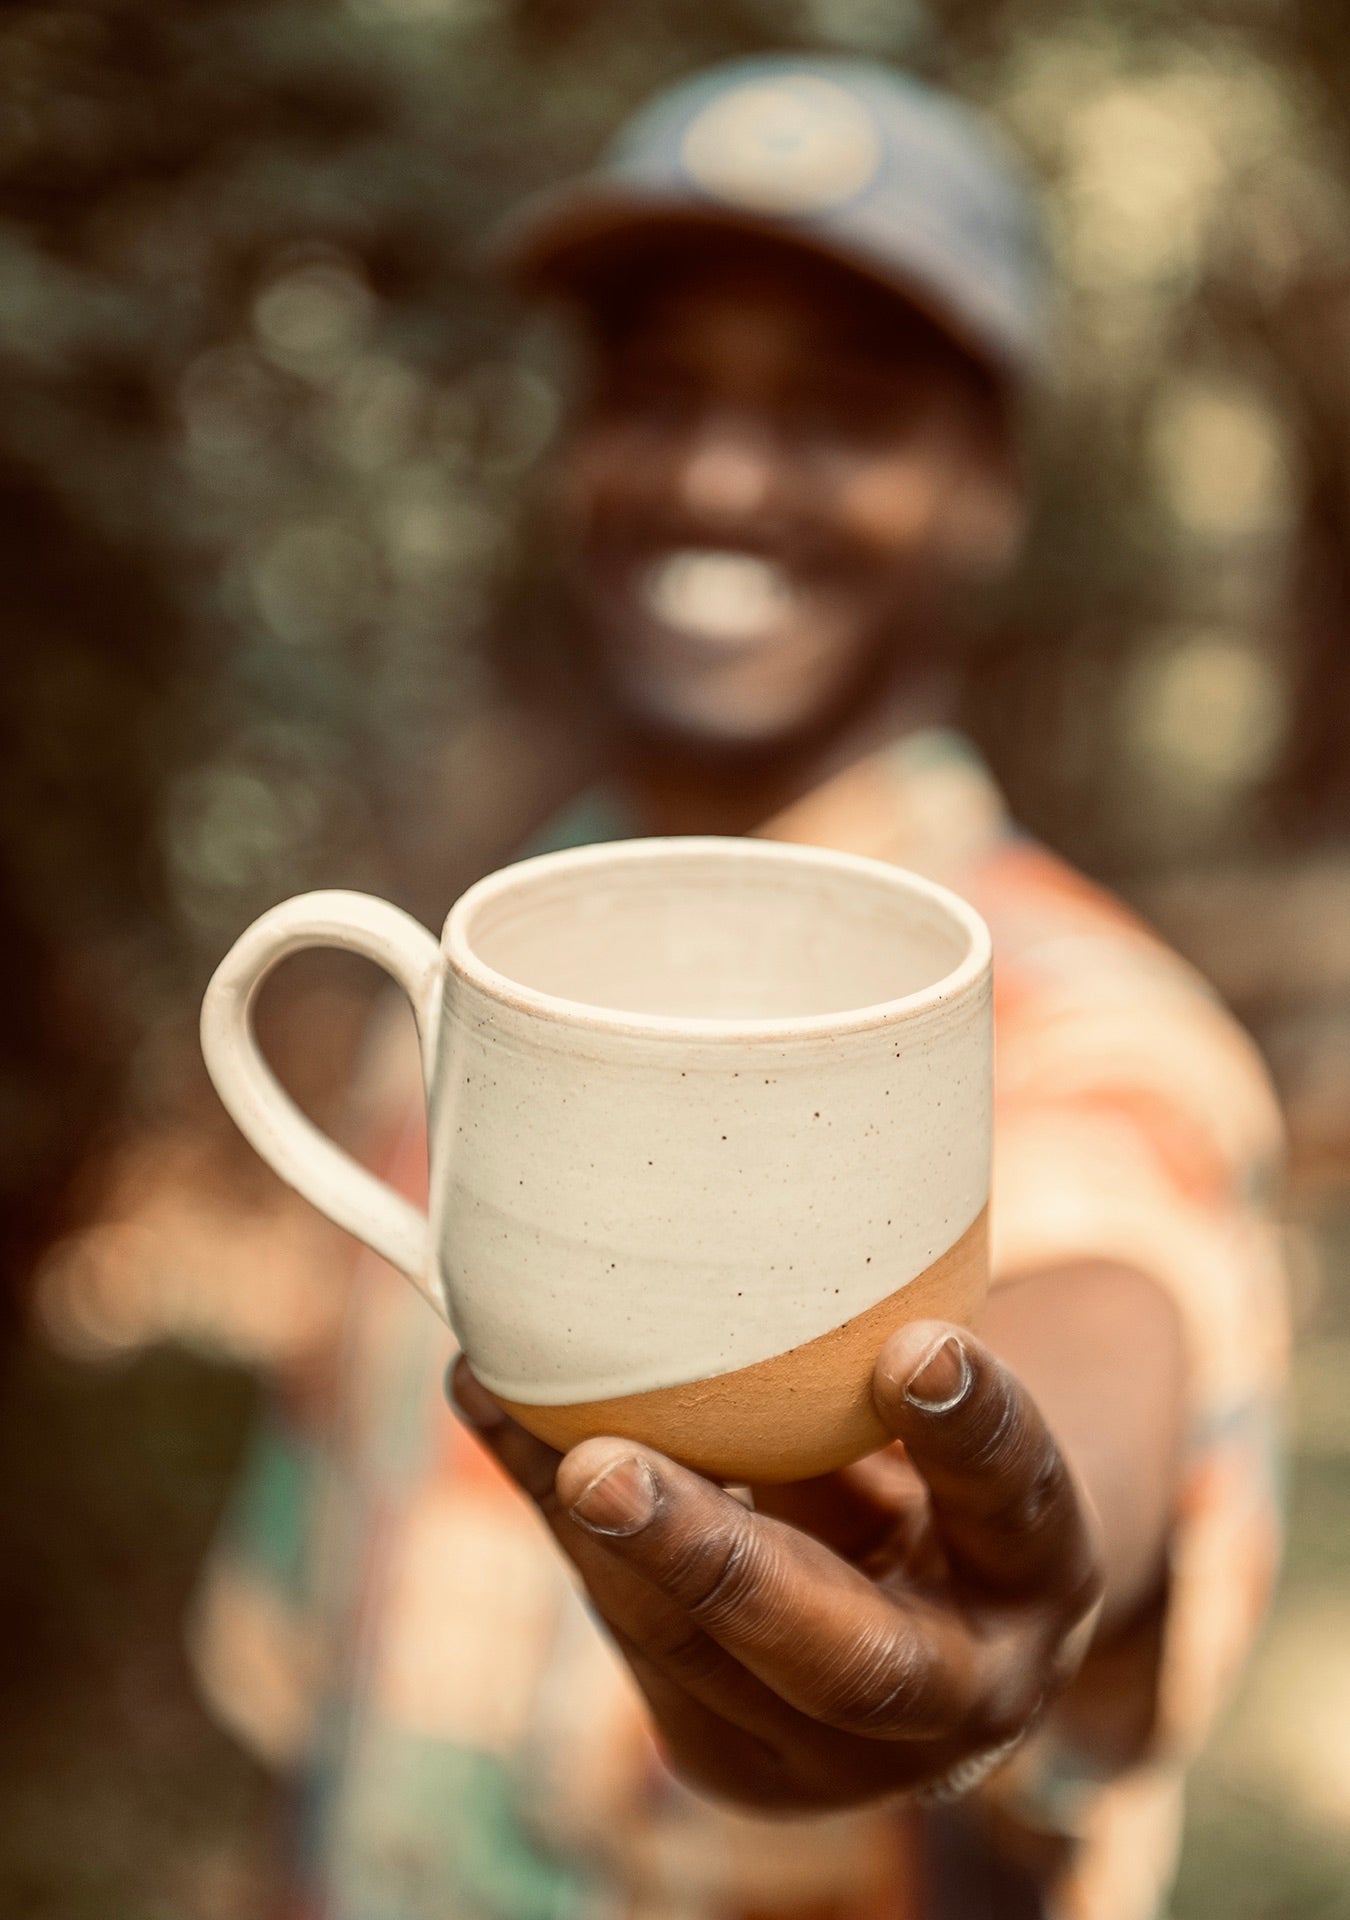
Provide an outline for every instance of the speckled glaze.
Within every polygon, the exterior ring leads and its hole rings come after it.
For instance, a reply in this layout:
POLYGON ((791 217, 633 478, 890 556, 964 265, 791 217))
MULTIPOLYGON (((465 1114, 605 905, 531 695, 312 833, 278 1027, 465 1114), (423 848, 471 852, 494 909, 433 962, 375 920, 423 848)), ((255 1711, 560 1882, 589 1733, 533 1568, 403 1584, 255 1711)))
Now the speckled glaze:
POLYGON ((562 1451, 597 1432, 638 1439, 706 1473, 737 1482, 782 1482, 821 1475, 888 1444, 889 1437, 876 1412, 871 1387, 877 1354, 889 1335, 907 1320, 932 1315, 971 1326, 976 1319, 987 1289, 987 1210, 982 1210, 965 1234, 916 1278, 838 1327, 762 1362, 680 1385, 602 1400, 562 1406, 522 1405, 504 1398, 503 1405, 538 1435, 562 1451))
POLYGON ((988 934, 975 912, 949 892, 885 864, 821 850, 750 840, 642 840, 546 856, 508 868, 471 887, 448 916, 441 945, 396 910, 360 896, 308 896, 263 916, 222 965, 203 1009, 203 1049, 222 1096, 256 1146, 303 1193, 402 1267, 449 1320, 480 1377, 534 1429, 563 1444, 590 1431, 623 1431, 728 1477, 794 1477, 855 1456, 880 1442, 865 1391, 872 1356, 892 1327, 920 1312, 970 1320, 984 1295, 992 1046, 988 934), (352 947, 385 964, 408 989, 418 1016, 429 1088, 432 1210, 429 1225, 304 1122, 273 1081, 252 1042, 248 1008, 259 981, 283 953, 316 941, 352 947))

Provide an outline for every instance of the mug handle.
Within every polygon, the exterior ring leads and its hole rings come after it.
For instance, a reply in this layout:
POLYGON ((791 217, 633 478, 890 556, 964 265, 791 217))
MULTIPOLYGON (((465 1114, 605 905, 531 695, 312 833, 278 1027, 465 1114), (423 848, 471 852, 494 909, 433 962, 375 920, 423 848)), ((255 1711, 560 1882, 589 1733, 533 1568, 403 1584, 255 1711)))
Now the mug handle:
POLYGON ((364 956, 386 970, 408 995, 416 1022, 426 1086, 431 1086, 441 994, 441 952, 433 935, 401 909, 367 894, 334 890, 300 895, 267 911, 240 936, 213 975, 204 999, 200 1027, 204 1062, 223 1103, 251 1145, 284 1180, 325 1215, 401 1270, 444 1320, 448 1317, 434 1278, 428 1217, 322 1133, 295 1105, 260 1054, 252 1011, 262 982, 284 957, 309 947, 332 947, 364 956))

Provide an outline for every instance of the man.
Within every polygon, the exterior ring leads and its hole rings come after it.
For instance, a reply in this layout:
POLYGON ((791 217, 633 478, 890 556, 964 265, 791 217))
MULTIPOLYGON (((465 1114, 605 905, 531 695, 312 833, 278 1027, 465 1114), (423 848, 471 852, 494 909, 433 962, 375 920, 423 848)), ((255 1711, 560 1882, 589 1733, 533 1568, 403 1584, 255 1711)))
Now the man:
MULTIPOLYGON (((589 379, 558 457, 555 526, 575 683, 604 718, 606 777, 548 836, 548 845, 647 832, 756 832, 891 858, 959 887, 990 919, 998 967, 995 1288, 981 1337, 929 1322, 903 1331, 878 1357, 874 1397, 898 1448, 826 1481, 735 1497, 630 1443, 592 1440, 562 1461, 513 1425, 460 1363, 452 1393, 474 1442, 435 1411, 436 1331, 406 1286, 363 1275, 341 1390, 325 1412, 344 1470, 302 1554, 304 1418, 274 1451, 202 1618, 203 1666, 223 1711, 265 1733, 265 1685, 293 1689, 298 1660, 325 1659, 309 1750, 314 1812, 303 1912, 359 1920, 408 1915, 900 1916, 1048 1913, 1119 1920, 1155 1912, 1175 1850, 1181 1766, 1251 1635, 1274 1563, 1269 1432, 1282 1335, 1278 1261, 1266 1207, 1279 1128, 1252 1053, 1198 981, 1116 906, 1011 830, 987 774, 947 726, 974 600, 1012 564, 1026 511, 1021 425, 1044 327, 1035 221, 1019 179, 963 110, 866 65, 783 58, 718 68, 657 101, 625 131, 603 171, 528 213, 509 242, 520 283, 568 302, 589 346, 589 379), (290 1499, 293 1614, 264 1577, 268 1517, 290 1499), (501 1469, 543 1513, 558 1555, 501 1469)), ((416 1094, 400 1085, 378 1154, 411 1187, 423 1158, 416 1094)))

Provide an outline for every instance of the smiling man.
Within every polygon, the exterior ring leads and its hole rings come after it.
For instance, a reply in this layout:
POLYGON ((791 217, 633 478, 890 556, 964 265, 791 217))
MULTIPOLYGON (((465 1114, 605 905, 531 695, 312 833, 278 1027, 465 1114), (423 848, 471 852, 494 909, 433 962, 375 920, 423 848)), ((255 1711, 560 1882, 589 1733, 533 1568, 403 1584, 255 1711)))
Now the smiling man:
MULTIPOLYGON (((589 374, 557 458, 555 528, 567 641, 608 745, 599 783, 545 838, 553 846, 634 832, 753 832, 890 858, 957 886, 991 921, 997 966, 995 1288, 981 1337, 929 1322, 905 1330, 879 1354, 873 1393, 893 1448, 828 1480, 732 1496, 641 1447, 595 1439, 562 1460, 515 1427, 460 1363, 452 1390, 468 1432, 437 1412, 437 1331, 411 1290, 367 1264, 329 1394, 294 1396, 263 1457, 202 1614, 203 1671, 221 1710, 277 1751, 288 1739, 311 1773, 311 1851, 295 1911, 332 1917, 625 1915, 652 1920, 867 1920, 1036 1914, 1139 1920, 1157 1910, 1175 1852, 1182 1770, 1258 1620, 1274 1561, 1271 1444, 1282 1335, 1279 1261, 1268 1201, 1280 1130, 1252 1051, 1197 979, 1117 906, 1012 830, 987 772, 949 726, 973 604, 1012 564, 1026 511, 1022 426, 1042 335, 1042 267, 1032 203, 1016 172, 963 109, 871 66, 782 59, 716 69, 661 98, 624 132, 602 171, 523 215, 507 250, 519 283, 565 302, 587 345, 589 374), (316 1526, 311 1463, 336 1447, 339 1470, 316 1526), (317 1678, 316 1718, 303 1734, 304 1674, 317 1678)), ((396 1091, 374 1152, 413 1189, 425 1156, 416 1083, 396 1091)))
POLYGON ((994 571, 1006 564, 1021 517, 1021 494, 996 381, 931 323, 858 275, 764 237, 712 235, 667 239, 628 262, 623 284, 591 286, 595 385, 570 437, 564 510, 575 535, 569 549, 581 628, 603 683, 644 732, 738 759, 834 736, 866 710, 875 726, 897 688, 909 695, 953 662, 933 645, 949 618, 943 595, 973 567, 994 571))

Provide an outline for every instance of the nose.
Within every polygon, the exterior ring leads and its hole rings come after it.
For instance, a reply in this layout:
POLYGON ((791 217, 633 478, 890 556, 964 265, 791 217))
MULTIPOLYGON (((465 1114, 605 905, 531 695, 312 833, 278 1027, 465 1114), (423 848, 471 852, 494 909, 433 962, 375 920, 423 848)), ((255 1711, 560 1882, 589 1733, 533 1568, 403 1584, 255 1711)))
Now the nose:
POLYGON ((763 511, 773 498, 775 477, 774 449, 770 435, 760 423, 743 414, 722 411, 705 415, 691 432, 681 452, 676 479, 681 504, 687 511, 711 522, 739 520, 763 511))

